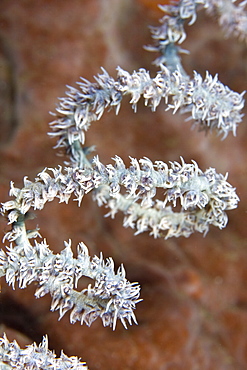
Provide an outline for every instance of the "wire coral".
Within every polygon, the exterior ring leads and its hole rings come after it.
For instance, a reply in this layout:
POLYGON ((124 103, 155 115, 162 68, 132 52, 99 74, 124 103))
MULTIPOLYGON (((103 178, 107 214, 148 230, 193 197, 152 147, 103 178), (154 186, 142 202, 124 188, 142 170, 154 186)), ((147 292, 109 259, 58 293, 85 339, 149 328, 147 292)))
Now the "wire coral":
MULTIPOLYGON (((139 284, 129 282, 125 276, 125 268, 121 265, 115 273, 113 259, 104 260, 103 255, 91 257, 84 243, 78 245, 76 258, 73 254, 70 241, 65 243, 65 248, 58 254, 54 254, 44 239, 40 242, 31 240, 41 236, 38 230, 27 230, 25 222, 33 211, 43 209, 46 203, 58 198, 60 202, 68 203, 72 196, 80 207, 85 194, 91 193, 99 206, 105 205, 109 210, 108 215, 113 218, 119 210, 124 214, 123 226, 135 229, 135 235, 147 231, 154 237, 188 237, 194 232, 207 233, 211 224, 224 229, 228 220, 226 212, 237 207, 239 200, 236 190, 227 180, 227 175, 220 174, 213 168, 202 171, 194 160, 187 164, 181 156, 180 162, 165 163, 159 160, 153 162, 147 157, 140 159, 130 157, 130 167, 126 166, 122 158, 116 155, 113 159, 114 163, 105 165, 100 160, 98 155, 90 158, 93 148, 85 146, 85 136, 92 123, 100 119, 106 108, 114 109, 118 115, 124 95, 130 96, 130 103, 135 113, 140 99, 154 112, 162 102, 166 110, 186 112, 200 130, 215 132, 224 139, 232 132, 235 137, 238 124, 242 121, 242 109, 244 105, 243 93, 233 91, 207 72, 204 79, 196 71, 191 79, 183 69, 180 55, 183 51, 179 46, 186 37, 184 23, 189 20, 189 25, 194 24, 199 8, 205 8, 208 13, 217 16, 226 36, 232 34, 241 39, 246 38, 247 26, 244 0, 237 7, 232 0, 182 0, 173 5, 159 7, 166 15, 161 19, 161 26, 151 28, 154 45, 145 48, 162 54, 154 61, 159 68, 155 77, 151 77, 149 72, 142 68, 130 73, 118 66, 116 78, 111 77, 104 68, 91 82, 82 78, 77 88, 71 87, 56 109, 54 121, 50 123, 51 131, 49 135, 57 139, 56 148, 62 149, 67 156, 65 165, 57 168, 44 168, 32 182, 25 176, 23 187, 18 188, 11 181, 10 192, 12 199, 2 204, 2 214, 7 217, 11 229, 3 238, 9 242, 5 250, 0 250, 0 274, 14 290, 17 282, 19 288, 25 288, 34 281, 37 286, 35 295, 38 299, 48 293, 52 296, 51 311, 59 310, 59 320, 69 310, 71 323, 78 321, 89 326, 100 316, 104 326, 110 326, 115 330, 118 318, 126 329, 128 324, 137 323, 134 312, 137 303, 141 301, 139 284), (78 292, 78 280, 84 276, 91 278, 95 283, 78 292), (163 199, 157 199, 156 195, 159 188, 165 193, 163 199)), ((59 360, 48 349, 47 338, 38 346, 34 344, 21 351, 16 342, 9 343, 5 335, 0 341, 0 365, 7 370, 11 368, 21 369, 83 369, 87 367, 76 358, 69 358, 62 353, 59 360)))
POLYGON ((85 362, 81 362, 76 356, 70 357, 66 356, 62 350, 60 358, 56 358, 55 354, 48 349, 48 339, 46 335, 38 346, 34 343, 28 346, 24 349, 21 349, 16 341, 9 342, 5 334, 2 339, 0 337, 0 364, 1 370, 9 370, 13 369, 20 370, 46 369, 55 370, 55 369, 64 370, 68 369, 73 370, 87 370, 88 368, 85 362))

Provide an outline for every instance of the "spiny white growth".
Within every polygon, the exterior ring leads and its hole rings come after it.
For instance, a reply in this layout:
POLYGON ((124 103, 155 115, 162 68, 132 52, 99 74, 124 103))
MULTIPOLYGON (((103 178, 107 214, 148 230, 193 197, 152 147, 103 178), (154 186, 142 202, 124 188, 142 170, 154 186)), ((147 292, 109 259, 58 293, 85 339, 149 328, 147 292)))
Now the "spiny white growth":
POLYGON ((80 204, 85 193, 94 191, 94 197, 100 205, 104 204, 111 209, 109 213, 113 218, 118 209, 126 215, 123 226, 129 226, 136 229, 138 233, 149 230, 155 237, 188 236, 195 231, 207 233, 210 223, 222 229, 227 223, 227 216, 225 211, 236 208, 239 200, 234 188, 226 181, 227 176, 216 173, 215 169, 210 168, 204 172, 199 169, 196 162, 186 164, 182 158, 181 163, 175 162, 170 162, 170 167, 162 161, 153 162, 147 158, 139 159, 131 158, 131 166, 127 169, 121 157, 114 157, 115 165, 110 164, 105 166, 100 161, 98 157, 93 158, 92 166, 84 169, 74 168, 66 168, 64 172, 61 166, 57 169, 43 170, 33 182, 24 177, 24 188, 18 189, 12 184, 10 194, 16 198, 7 202, 2 205, 2 212, 7 215, 10 223, 18 222, 20 215, 25 215, 31 208, 42 209, 47 201, 51 201, 55 198, 67 203, 72 195, 75 195, 75 200, 80 204), (164 199, 155 199, 157 188, 164 189, 164 199), (170 206, 176 207, 179 200, 181 208, 180 212, 173 212, 170 206))
MULTIPOLYGON (((225 36, 228 37, 232 35, 238 37, 242 40, 247 40, 247 14, 245 9, 247 1, 245 0, 236 5, 236 0, 181 0, 174 3, 174 5, 159 5, 159 7, 166 15, 160 20, 162 26, 158 27, 151 27, 152 37, 155 41, 155 46, 146 47, 151 51, 160 51, 165 57, 166 47, 170 44, 174 44, 176 43, 181 44, 186 38, 186 33, 184 29, 185 20, 189 20, 189 25, 193 25, 196 20, 198 11, 203 8, 211 15, 217 17, 220 25, 223 29, 225 36)), ((160 64, 161 60, 160 58, 155 64, 160 64)))
POLYGON ((37 299, 48 293, 52 296, 51 311, 58 310, 60 320, 67 311, 72 310, 70 316, 70 322, 74 324, 77 320, 90 326, 99 316, 101 318, 104 326, 111 326, 115 329, 117 321, 119 318, 126 329, 126 319, 130 325, 133 321, 137 323, 134 313, 135 305, 139 302, 140 288, 137 283, 130 283, 125 277, 125 270, 121 264, 116 274, 114 271, 114 262, 110 257, 105 262, 102 255, 91 258, 88 253, 87 247, 81 242, 77 247, 78 256, 74 259, 71 247, 71 242, 65 244, 65 249, 59 254, 54 254, 49 248, 45 241, 31 245, 29 241, 23 224, 18 223, 13 226, 20 232, 16 234, 8 233, 7 238, 15 242, 15 247, 12 243, 7 249, 7 253, 0 249, 0 277, 5 275, 7 283, 15 290, 15 282, 22 290, 34 281, 38 286, 35 293, 37 299), (88 287, 79 292, 76 290, 79 280, 84 276, 88 277, 95 281, 94 286, 88 285, 88 287))
POLYGON ((113 106, 118 114, 123 95, 130 95, 132 106, 135 112, 139 101, 143 96, 145 104, 154 111, 163 99, 166 109, 172 109, 174 113, 178 110, 189 112, 191 117, 202 130, 214 130, 225 138, 231 131, 235 136, 237 125, 242 119, 241 110, 244 104, 243 95, 234 92, 219 82, 217 76, 213 77, 207 72, 204 80, 198 73, 194 72, 194 78, 190 80, 179 71, 171 72, 165 67, 161 65, 161 69, 153 79, 144 68, 131 74, 118 67, 116 80, 109 76, 105 70, 95 78, 96 82, 92 83, 85 81, 79 83, 79 89, 71 88, 66 98, 61 99, 60 106, 57 110, 58 116, 50 125, 53 131, 50 135, 58 137, 57 147, 65 147, 67 152, 71 155, 71 161, 79 165, 81 159, 77 149, 79 144, 85 144, 85 132, 89 129, 91 122, 100 119, 105 109, 113 106))
MULTIPOLYGON (((189 78, 183 69, 179 55, 183 51, 176 46, 185 40, 184 21, 189 20, 191 25, 195 21, 198 8, 203 7, 211 14, 217 15, 226 35, 233 34, 246 39, 247 29, 244 8, 246 1, 235 7, 234 0, 182 0, 172 5, 159 7, 166 13, 161 22, 161 27, 152 28, 155 45, 148 48, 163 54, 157 60, 160 70, 153 78, 143 67, 131 74, 118 66, 116 80, 104 70, 94 78, 94 83, 82 79, 78 88, 70 87, 66 97, 61 99, 51 126, 53 132, 49 134, 58 138, 56 147, 65 149, 69 157, 68 168, 45 168, 32 182, 25 176, 23 188, 18 188, 11 183, 10 195, 13 199, 2 204, 2 213, 7 217, 12 228, 4 237, 10 243, 6 250, 0 250, 0 273, 14 289, 16 284, 22 289, 35 282, 37 286, 35 296, 39 298, 48 293, 52 296, 51 310, 58 310, 60 318, 69 310, 71 324, 77 321, 90 325, 99 316, 105 325, 115 328, 118 318, 126 328, 128 323, 136 322, 134 311, 140 295, 140 286, 136 283, 131 283, 126 279, 123 265, 114 273, 114 264, 111 258, 104 261, 102 255, 91 258, 85 245, 79 243, 77 258, 73 256, 70 242, 65 244, 65 248, 58 255, 52 252, 45 241, 30 243, 30 239, 39 236, 38 230, 26 230, 25 221, 29 216, 31 210, 42 209, 46 203, 58 198, 60 202, 68 202, 73 195, 79 206, 85 194, 91 192, 98 205, 105 205, 109 210, 108 214, 113 218, 118 211, 124 212, 124 226, 133 228, 137 234, 147 231, 155 237, 187 237, 195 231, 205 234, 211 225, 223 228, 227 223, 226 211, 236 208, 239 200, 235 190, 227 181, 227 177, 210 168, 203 172, 194 160, 187 165, 182 158, 180 163, 171 161, 169 166, 161 161, 153 162, 147 158, 139 160, 132 158, 129 168, 118 155, 114 159, 114 164, 104 165, 97 156, 91 161, 86 157, 93 149, 84 147, 86 133, 92 122, 100 119, 106 108, 114 108, 118 115, 123 97, 129 94, 132 107, 136 113, 140 99, 154 111, 163 102, 166 110, 188 112, 200 130, 215 131, 224 138, 231 132, 236 135, 237 124, 242 120, 243 95, 232 91, 207 72, 204 79, 195 71, 193 78, 189 78), (77 290, 79 281, 83 276, 91 278, 94 283, 81 291, 77 290), (164 197, 158 200, 156 196, 157 189, 162 189, 164 197)), ((15 342, 11 343, 4 336, 0 341, 0 366, 5 370, 14 368, 18 370, 51 369, 68 370, 87 368, 75 357, 69 358, 62 353, 60 359, 56 359, 54 354, 49 351, 46 337, 38 348, 35 344, 22 351, 15 342)))
POLYGON ((180 54, 189 52, 179 47, 186 38, 186 33, 184 27, 187 20, 189 25, 192 25, 196 20, 198 11, 203 8, 213 17, 218 19, 218 21, 223 30, 225 38, 232 35, 237 37, 241 40, 247 40, 247 13, 245 8, 247 3, 247 1, 245 0, 236 5, 234 0, 181 0, 176 2, 172 5, 160 5, 159 8, 166 14, 160 21, 162 26, 156 27, 150 27, 152 35, 154 41, 154 45, 145 46, 146 50, 160 53, 159 57, 155 59, 154 64, 158 66, 164 64, 172 72, 178 71, 186 77, 186 73, 183 68, 181 60, 180 54))
POLYGON ((0 369, 3 370, 72 370, 87 370, 88 368, 85 362, 81 362, 78 358, 74 356, 70 357, 66 356, 62 350, 61 355, 58 359, 53 352, 48 349, 48 339, 46 335, 38 346, 36 343, 29 345, 24 349, 21 349, 16 341, 11 342, 10 343, 5 334, 0 339, 0 369))
POLYGON ((218 21, 220 25, 223 29, 225 37, 235 36, 242 40, 247 41, 247 14, 246 9, 247 1, 245 0, 238 3, 240 4, 235 4, 236 0, 210 0, 206 1, 204 6, 207 12, 212 15, 216 15, 218 17, 218 21))

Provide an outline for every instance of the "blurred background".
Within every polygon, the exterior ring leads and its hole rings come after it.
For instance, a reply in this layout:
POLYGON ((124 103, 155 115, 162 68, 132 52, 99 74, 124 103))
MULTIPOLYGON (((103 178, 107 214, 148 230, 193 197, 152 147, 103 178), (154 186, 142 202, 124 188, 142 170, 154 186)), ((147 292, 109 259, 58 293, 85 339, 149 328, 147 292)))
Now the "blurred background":
MULTIPOLYGON (((33 227, 37 225, 53 251, 57 254, 64 246, 63 241, 71 238, 75 249, 80 240, 86 243, 92 256, 102 251, 105 257, 112 256, 117 267, 123 262, 129 281, 137 281, 142 285, 141 297, 144 301, 137 305, 136 314, 139 325, 125 330, 119 322, 115 333, 109 328, 103 328, 99 318, 90 328, 69 322, 69 313, 58 323, 58 312, 50 312, 50 295, 37 300, 34 298, 35 284, 24 290, 17 288, 14 292, 2 278, 0 300, 0 332, 5 331, 10 340, 17 339, 22 347, 34 341, 40 342, 44 334, 48 334, 50 347, 59 355, 62 348, 66 354, 80 356, 92 370, 99 369, 226 370, 247 369, 247 202, 246 189, 247 171, 246 150, 247 118, 239 125, 236 138, 231 135, 222 141, 213 134, 206 135, 191 129, 191 124, 184 121, 185 116, 164 111, 162 103, 154 114, 140 102, 135 115, 126 96, 117 117, 113 112, 105 113, 101 120, 92 124, 87 136, 86 145, 96 145, 101 161, 106 164, 112 163, 111 158, 117 154, 129 163, 129 156, 140 158, 147 156, 152 160, 177 161, 181 155, 187 161, 196 160, 202 170, 213 166, 220 173, 229 172, 228 180, 236 188, 241 201, 237 209, 228 212, 229 222, 226 229, 220 230, 212 227, 206 237, 196 233, 187 239, 154 239, 147 234, 134 236, 133 231, 122 227, 122 215, 118 214, 115 220, 103 217, 107 210, 98 208, 89 195, 85 197, 80 208, 72 200, 67 206, 54 201, 46 206, 28 226, 33 227)), ((154 77, 158 69, 151 62, 158 56, 144 50, 143 46, 152 43, 148 25, 156 26, 163 14, 155 4, 166 2, 147 0, 52 0, 1 0, 0 5, 0 201, 7 201, 10 181, 21 188, 24 175, 32 180, 45 167, 54 167, 63 163, 64 158, 58 156, 53 148, 55 141, 47 136, 52 118, 48 113, 55 110, 59 98, 65 95, 66 85, 75 86, 81 75, 92 82, 102 66, 115 78, 117 65, 130 72, 145 67, 154 77)), ((194 69, 204 77, 207 69, 212 75, 219 74, 219 80, 237 92, 245 91, 247 78, 247 44, 232 38, 226 40, 216 20, 201 11, 195 24, 186 28, 188 37, 182 47, 191 51, 182 58, 185 69, 191 76, 194 69)), ((0 218, 2 238, 9 228, 5 219, 0 218)))

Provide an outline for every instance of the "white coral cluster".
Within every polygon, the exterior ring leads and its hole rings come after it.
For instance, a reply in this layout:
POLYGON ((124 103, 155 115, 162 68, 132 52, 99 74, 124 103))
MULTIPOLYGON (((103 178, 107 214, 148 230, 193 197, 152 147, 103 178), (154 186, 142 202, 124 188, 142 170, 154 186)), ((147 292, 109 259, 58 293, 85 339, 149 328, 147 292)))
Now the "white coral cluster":
POLYGON ((78 246, 78 256, 74 259, 70 242, 65 244, 65 249, 59 254, 54 255, 45 241, 31 245, 25 233, 25 229, 23 225, 14 224, 14 229, 18 231, 14 234, 9 234, 8 238, 16 242, 16 246, 10 245, 7 249, 7 253, 0 249, 0 276, 6 276, 6 282, 14 288, 17 281, 19 288, 25 288, 34 281, 38 286, 35 293, 36 298, 40 298, 49 292, 52 298, 51 310, 59 310, 60 318, 71 309, 70 320, 72 324, 79 320, 81 324, 85 323, 89 326, 99 317, 101 318, 104 326, 116 327, 117 319, 120 319, 125 328, 126 326, 126 319, 130 325, 133 320, 136 324, 136 319, 134 313, 135 305, 139 302, 140 286, 136 283, 130 283, 125 277, 125 271, 122 264, 115 275, 114 264, 111 258, 104 262, 102 254, 98 257, 90 258, 87 247, 81 242, 78 246), (91 285, 79 292, 76 290, 79 280, 85 276, 91 278, 95 285, 91 285))
MULTIPOLYGON (((234 188, 226 181, 227 177, 216 173, 215 169, 210 168, 203 172, 194 161, 188 164, 181 158, 181 164, 177 162, 170 162, 170 167, 162 161, 153 162, 147 158, 139 160, 131 157, 131 166, 127 169, 121 157, 115 156, 115 165, 110 164, 106 166, 101 163, 98 157, 94 158, 91 166, 83 169, 70 167, 63 171, 61 166, 57 169, 43 170, 33 182, 25 178, 23 189, 18 189, 12 184, 10 193, 15 196, 15 199, 2 204, 2 212, 7 214, 10 223, 17 223, 31 208, 42 209, 46 202, 58 198, 60 202, 68 202, 73 194, 80 205, 84 195, 92 191, 96 200, 100 206, 104 204, 110 209, 109 215, 113 217, 120 209, 125 215, 124 226, 135 228, 137 233, 148 231, 156 237, 187 236, 196 231, 207 233, 210 224, 223 229, 227 223, 226 210, 236 209, 239 199, 234 188), (164 199, 156 199, 156 192, 158 188, 164 189, 164 199), (170 205, 176 207, 180 202, 181 212, 173 212, 170 205)), ((13 239, 11 232, 8 238, 13 239)), ((12 232, 16 233, 16 226, 12 232)))
POLYGON ((237 207, 239 199, 234 188, 226 181, 227 177, 216 173, 215 169, 210 168, 203 172, 194 161, 188 164, 181 159, 181 164, 177 162, 170 162, 170 167, 162 161, 157 161, 153 164, 148 158, 138 161, 132 158, 130 167, 126 169, 122 160, 117 156, 115 169, 111 166, 105 168, 110 174, 111 181, 107 192, 106 185, 94 194, 100 206, 104 202, 110 210, 109 215, 114 216, 119 209, 125 214, 124 226, 134 228, 137 234, 148 231, 155 237, 163 237, 167 238, 183 236, 187 237, 196 231, 206 234, 211 224, 221 229, 225 227, 228 219, 226 211, 237 207), (158 188, 164 189, 164 199, 156 199, 155 195, 158 188), (171 207, 175 207, 180 203, 180 211, 173 211, 171 207), (126 189, 126 195, 122 194, 121 187, 126 189))
POLYGON ((5 334, 0 340, 0 370, 32 370, 36 369, 43 370, 41 369, 58 370, 87 370, 88 368, 85 362, 81 362, 76 356, 69 357, 65 355, 62 350, 61 355, 58 359, 53 352, 48 349, 48 338, 45 336, 40 344, 33 343, 32 345, 28 345, 25 349, 21 349, 16 341, 10 342, 5 334))
MULTIPOLYGON (((58 198, 60 202, 68 202, 72 195, 80 207, 84 195, 91 191, 99 206, 104 205, 109 209, 108 215, 112 217, 119 211, 124 213, 124 226, 133 228, 137 234, 147 231, 154 237, 186 237, 196 231, 206 234, 211 224, 223 229, 227 223, 226 211, 236 208, 239 200, 235 190, 227 181, 227 177, 210 168, 203 172, 194 161, 186 164, 181 157, 181 163, 171 161, 169 165, 161 161, 153 162, 147 158, 140 159, 130 158, 131 165, 127 168, 121 157, 115 156, 113 164, 104 165, 96 155, 92 161, 87 157, 93 149, 85 147, 85 135, 92 122, 100 119, 106 108, 113 108, 118 114, 124 95, 130 96, 130 103, 135 113, 140 99, 154 111, 163 101, 166 110, 188 112, 200 130, 215 131, 224 138, 231 132, 236 136, 236 129, 242 118, 243 95, 232 91, 207 72, 204 79, 197 73, 191 78, 184 72, 179 53, 183 51, 175 44, 181 44, 186 37, 184 22, 195 23, 198 8, 203 7, 211 14, 216 14, 227 36, 233 34, 246 39, 247 29, 245 8, 246 0, 236 6, 233 0, 181 0, 173 5, 160 7, 166 14, 161 21, 161 26, 152 28, 152 35, 156 45, 147 48, 162 54, 156 61, 160 68, 153 79, 143 67, 131 74, 118 66, 116 80, 103 70, 92 83, 82 78, 78 88, 70 87, 66 97, 61 99, 51 126, 53 136, 57 138, 57 148, 64 148, 69 158, 66 167, 43 169, 32 182, 25 176, 23 188, 18 188, 11 183, 10 195, 14 198, 2 204, 2 213, 7 217, 12 228, 3 238, 10 243, 5 250, 0 250, 0 273, 14 289, 16 284, 22 289, 35 282, 37 286, 35 296, 39 298, 48 293, 52 296, 51 310, 58 310, 60 318, 69 310, 71 324, 77 321, 89 325, 100 316, 104 326, 116 327, 118 318, 125 327, 136 322, 134 311, 140 295, 140 285, 127 281, 123 265, 114 273, 114 264, 111 258, 104 261, 102 255, 90 258, 86 245, 79 243, 77 259, 73 255, 70 242, 66 243, 60 254, 54 254, 45 241, 31 243, 30 239, 40 236, 38 230, 26 230, 25 222, 32 210, 42 209, 46 203, 58 198), (83 276, 91 278, 94 284, 78 292, 78 282, 83 276), (156 195, 159 188, 165 193, 163 199, 157 199, 156 195)), ((0 367, 5 370, 14 369, 87 369, 76 357, 69 358, 62 353, 59 360, 47 347, 47 338, 38 346, 34 344, 21 351, 16 342, 9 343, 5 335, 0 341, 0 367)))
POLYGON ((164 64, 168 65, 171 69, 176 69, 179 64, 181 63, 178 54, 185 51, 175 44, 181 45, 187 36, 184 27, 187 20, 191 26, 196 20, 198 11, 203 8, 212 16, 217 18, 219 24, 223 29, 225 37, 233 36, 237 37, 241 40, 247 40, 247 13, 245 9, 247 1, 245 0, 236 5, 236 0, 180 0, 171 5, 159 5, 159 7, 165 14, 161 20, 161 26, 157 27, 150 27, 152 33, 152 37, 155 41, 154 45, 146 47, 147 50, 157 52, 161 54, 154 62, 157 65, 164 64))
POLYGON ((119 67, 117 71, 116 82, 105 70, 95 78, 96 82, 91 83, 88 81, 79 83, 79 89, 71 88, 66 98, 61 99, 60 105, 57 109, 57 118, 50 124, 53 131, 49 134, 58 138, 56 147, 64 147, 71 156, 71 161, 76 163, 76 165, 83 164, 80 146, 85 144, 85 134, 92 122, 100 119, 106 108, 114 107, 118 114, 123 95, 130 95, 132 107, 136 111, 139 100, 143 96, 145 104, 154 111, 163 99, 166 109, 172 109, 174 113, 178 110, 189 112, 191 117, 200 128, 206 130, 214 130, 225 138, 231 131, 235 136, 237 125, 242 119, 241 111, 244 105, 243 94, 234 92, 217 80, 217 75, 213 78, 207 71, 205 79, 195 72, 193 80, 183 75, 179 70, 171 72, 164 65, 154 78, 143 68, 131 74, 119 67))

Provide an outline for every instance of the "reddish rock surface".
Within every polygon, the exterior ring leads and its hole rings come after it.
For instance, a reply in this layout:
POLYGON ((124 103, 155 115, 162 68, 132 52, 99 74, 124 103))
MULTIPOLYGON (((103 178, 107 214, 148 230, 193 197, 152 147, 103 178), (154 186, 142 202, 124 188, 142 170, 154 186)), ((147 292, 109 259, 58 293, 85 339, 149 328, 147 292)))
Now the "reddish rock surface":
MULTIPOLYGON (((140 325, 124 330, 119 323, 115 332, 103 327, 100 321, 94 323, 91 328, 77 324, 70 326, 68 315, 58 322, 58 315, 49 311, 50 297, 35 300, 33 294, 35 287, 13 291, 2 280, 2 292, 0 296, 0 318, 12 339, 14 330, 38 342, 47 332, 51 348, 58 354, 62 348, 67 355, 77 355, 86 361, 91 370, 98 369, 230 370, 247 369, 247 240, 246 217, 247 202, 246 189, 247 172, 246 149, 246 117, 239 127, 237 138, 230 136, 223 142, 216 136, 191 131, 189 123, 184 123, 184 117, 166 113, 161 105, 155 114, 140 103, 137 114, 133 113, 126 98, 117 118, 113 112, 106 113, 100 121, 93 124, 87 136, 88 145, 95 144, 102 161, 109 164, 116 153, 128 161, 128 155, 139 158, 146 156, 153 160, 179 160, 180 154, 188 161, 195 159, 203 170, 212 166, 222 173, 229 172, 229 182, 236 186, 241 200, 238 209, 229 212, 229 224, 223 231, 212 228, 206 237, 196 234, 187 239, 154 240, 148 235, 134 236, 132 230, 122 228, 122 215, 113 220, 102 217, 106 211, 97 207, 88 195, 79 209, 72 201, 68 206, 52 202, 32 222, 39 225, 41 232, 56 253, 63 248, 63 240, 72 239, 74 247, 80 241, 85 241, 92 256, 102 251, 105 257, 112 256, 117 264, 124 263, 129 281, 140 281, 143 301, 137 305, 136 315, 140 325)), ((156 68, 151 64, 154 55, 143 50, 142 46, 151 42, 147 25, 157 25, 159 14, 148 1, 112 0, 30 1, 2 0, 0 4, 0 93, 1 136, 0 161, 0 200, 7 200, 10 179, 19 187, 25 175, 31 179, 45 167, 51 167, 63 162, 51 147, 56 143, 47 137, 48 123, 51 119, 48 112, 54 111, 58 97, 64 95, 66 84, 74 86, 80 75, 90 80, 102 67, 115 76, 115 68, 119 65, 130 72, 141 67, 149 69, 154 76, 156 68)), ((204 75, 207 69, 213 74, 219 73, 219 79, 239 93, 246 88, 246 45, 233 39, 225 40, 217 24, 202 11, 195 25, 188 29, 188 38, 184 46, 192 52, 184 58, 185 69, 190 73, 195 70, 204 75)), ((2 234, 8 229, 5 220, 1 219, 2 234)))

